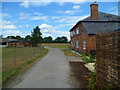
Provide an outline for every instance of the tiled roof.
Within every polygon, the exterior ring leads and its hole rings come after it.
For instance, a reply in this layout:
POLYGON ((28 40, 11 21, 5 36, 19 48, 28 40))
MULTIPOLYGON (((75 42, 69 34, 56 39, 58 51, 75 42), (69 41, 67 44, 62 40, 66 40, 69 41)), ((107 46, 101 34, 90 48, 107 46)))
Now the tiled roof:
POLYGON ((103 33, 110 32, 116 30, 114 29, 120 25, 118 24, 120 23, 111 21, 109 22, 98 22, 94 21, 96 22, 82 22, 82 23, 84 27, 86 31, 87 29, 87 33, 90 34, 103 33))
POLYGON ((89 33, 95 34, 96 33, 103 33, 107 32, 112 31, 116 28, 120 26, 119 22, 120 20, 120 16, 115 15, 101 12, 99 12, 99 19, 95 20, 90 18, 92 17, 89 16, 86 18, 79 21, 70 31, 72 31, 78 24, 82 23, 85 28, 88 32, 89 33))
POLYGON ((120 21, 120 16, 115 15, 102 12, 99 11, 98 13, 99 17, 97 20, 89 18, 91 17, 89 16, 86 18, 80 21, 120 21))

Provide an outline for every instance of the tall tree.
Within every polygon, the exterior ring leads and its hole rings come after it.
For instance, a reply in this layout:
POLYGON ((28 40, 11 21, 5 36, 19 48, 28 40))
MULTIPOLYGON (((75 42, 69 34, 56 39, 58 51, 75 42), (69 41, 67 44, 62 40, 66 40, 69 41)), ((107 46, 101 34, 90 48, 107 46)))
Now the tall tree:
POLYGON ((39 43, 42 43, 43 39, 41 35, 43 34, 40 32, 40 28, 38 26, 32 30, 34 31, 30 33, 32 33, 31 38, 31 42, 32 46, 36 46, 34 47, 38 46, 39 43))
POLYGON ((30 42, 31 36, 29 35, 27 35, 24 40, 27 42, 30 42))

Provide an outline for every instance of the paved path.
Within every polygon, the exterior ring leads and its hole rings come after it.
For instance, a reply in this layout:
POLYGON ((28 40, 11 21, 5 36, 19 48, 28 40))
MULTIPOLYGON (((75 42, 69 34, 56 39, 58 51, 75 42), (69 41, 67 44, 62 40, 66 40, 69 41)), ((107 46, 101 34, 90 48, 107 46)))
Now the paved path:
POLYGON ((68 57, 64 55, 64 54, 61 50, 54 48, 49 48, 50 51, 49 52, 45 57, 41 60, 30 70, 28 74, 25 75, 23 80, 12 88, 73 88, 70 83, 71 83, 69 78, 70 73, 69 72, 69 68, 68 57))

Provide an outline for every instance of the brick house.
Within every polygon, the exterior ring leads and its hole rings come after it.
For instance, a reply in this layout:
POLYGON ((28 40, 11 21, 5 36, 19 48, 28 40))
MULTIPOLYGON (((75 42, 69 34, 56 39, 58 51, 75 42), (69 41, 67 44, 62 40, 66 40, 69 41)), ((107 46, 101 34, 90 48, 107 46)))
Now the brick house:
POLYGON ((98 33, 102 33, 114 31, 115 28, 119 27, 119 23, 118 21, 120 20, 120 16, 115 15, 111 14, 105 13, 98 11, 98 4, 95 2, 91 4, 90 7, 90 13, 91 15, 84 19, 79 21, 75 26, 74 25, 70 31, 70 33, 71 43, 70 48, 78 51, 81 52, 87 51, 89 54, 90 50, 96 50, 96 36, 94 36, 98 33))

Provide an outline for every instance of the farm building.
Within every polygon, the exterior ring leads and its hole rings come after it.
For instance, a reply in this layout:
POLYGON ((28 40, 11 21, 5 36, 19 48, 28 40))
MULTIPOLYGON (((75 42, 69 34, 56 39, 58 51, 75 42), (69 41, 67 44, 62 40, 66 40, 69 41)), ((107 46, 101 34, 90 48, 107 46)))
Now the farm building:
POLYGON ((73 49, 80 52, 81 54, 81 52, 85 52, 85 51, 89 53, 91 52, 89 51, 96 50, 96 36, 94 36, 98 33, 103 33, 110 32, 115 30, 115 28, 119 27, 119 23, 118 21, 120 20, 120 16, 115 15, 111 14, 105 13, 98 11, 98 6, 97 2, 95 2, 91 4, 90 7, 90 13, 91 15, 84 19, 79 21, 70 31, 71 45, 70 44, 71 49, 73 49))
POLYGON ((29 42, 23 41, 24 40, 12 39, 4 38, 0 38, 0 47, 21 47, 26 46, 24 47, 30 46, 29 42))

